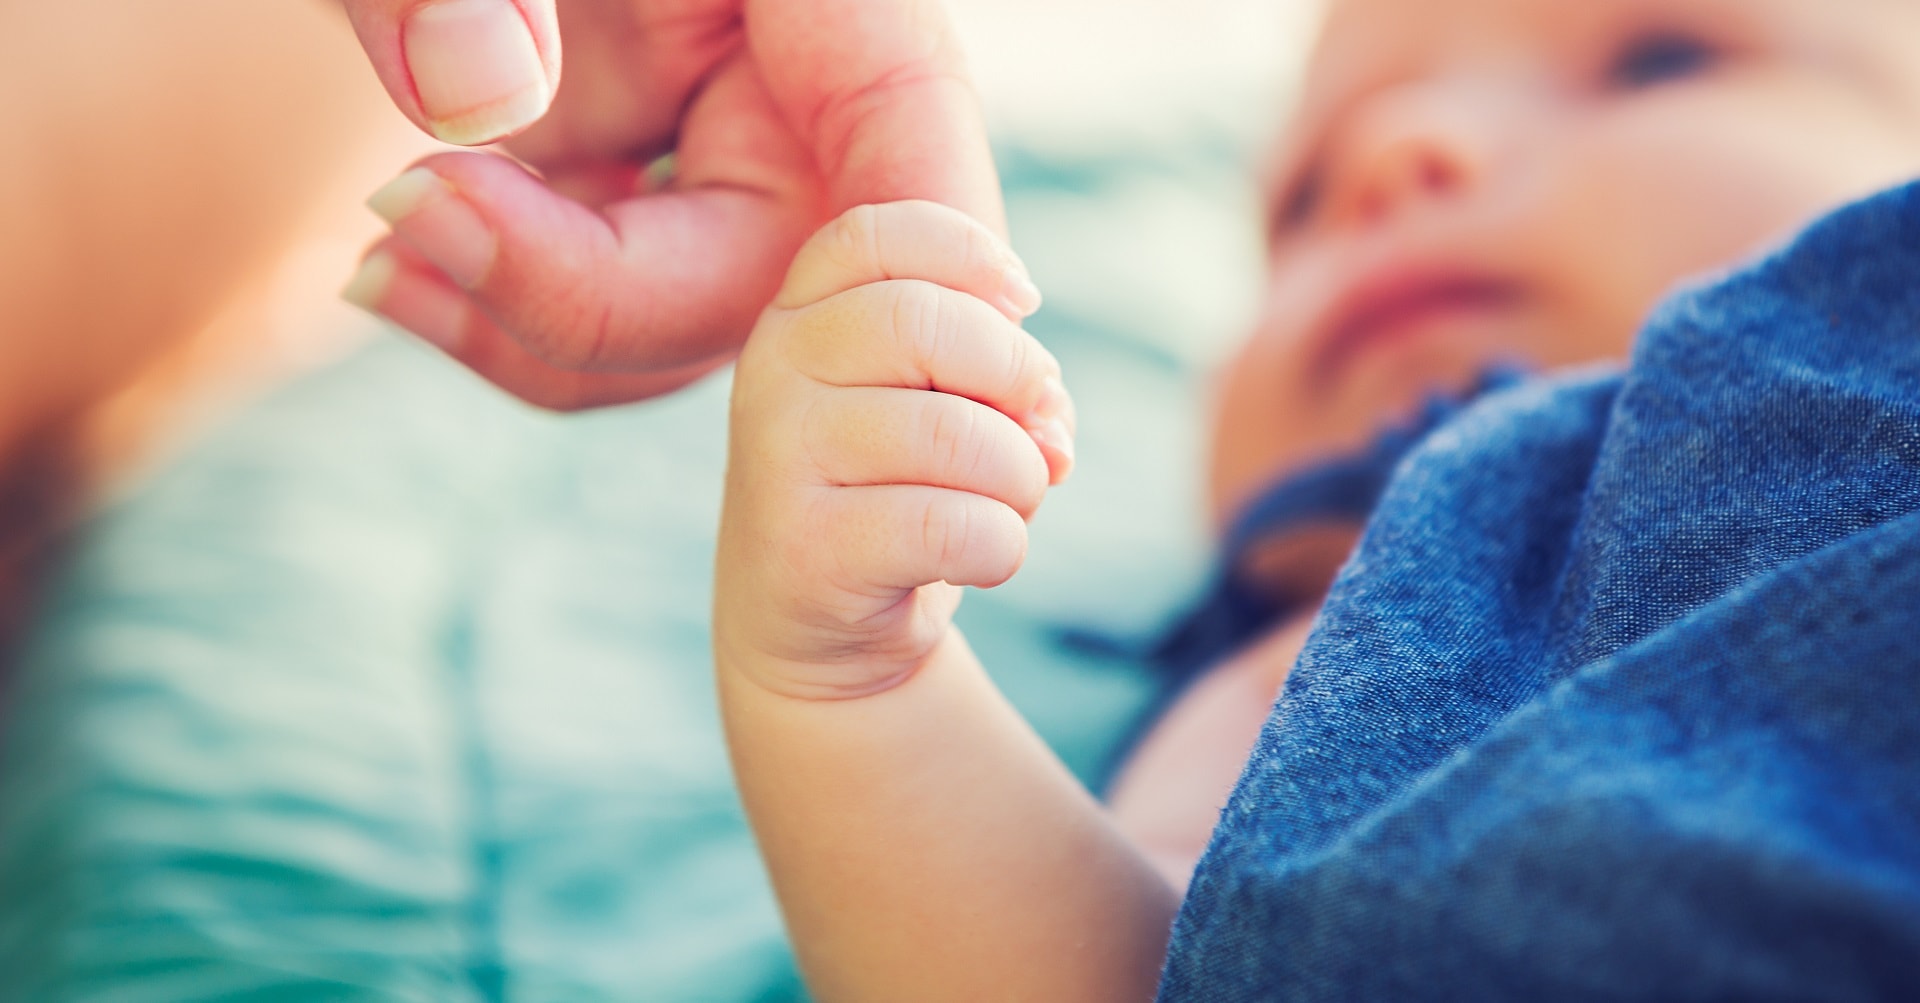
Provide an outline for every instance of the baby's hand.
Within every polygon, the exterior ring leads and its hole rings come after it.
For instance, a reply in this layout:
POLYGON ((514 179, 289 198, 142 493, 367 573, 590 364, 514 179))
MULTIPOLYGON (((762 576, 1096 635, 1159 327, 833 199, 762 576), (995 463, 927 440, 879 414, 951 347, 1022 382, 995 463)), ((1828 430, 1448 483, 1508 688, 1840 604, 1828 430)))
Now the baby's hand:
POLYGON ((947 638, 962 586, 992 587, 1010 579, 1026 556, 1026 525, 1049 486, 1065 478, 1072 463, 1073 413, 1054 358, 1017 324, 1039 301, 1022 265, 988 229, 954 210, 930 202, 901 202, 855 208, 823 228, 799 251, 781 291, 755 327, 739 361, 733 393, 730 456, 718 561, 714 623, 717 659, 770 690, 799 698, 831 699, 876 693, 911 675, 947 638))

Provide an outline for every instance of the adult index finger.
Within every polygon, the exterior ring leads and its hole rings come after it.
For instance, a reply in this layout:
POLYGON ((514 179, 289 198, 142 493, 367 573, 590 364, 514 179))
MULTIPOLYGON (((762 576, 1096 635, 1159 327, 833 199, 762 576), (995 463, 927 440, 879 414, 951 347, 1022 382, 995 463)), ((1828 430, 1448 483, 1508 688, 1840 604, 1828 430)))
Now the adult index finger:
POLYGON ((863 204, 918 199, 940 202, 962 210, 1003 235, 1006 231, 1003 205, 982 117, 956 31, 939 0, 747 0, 748 42, 781 112, 810 146, 828 185, 832 211, 863 204))

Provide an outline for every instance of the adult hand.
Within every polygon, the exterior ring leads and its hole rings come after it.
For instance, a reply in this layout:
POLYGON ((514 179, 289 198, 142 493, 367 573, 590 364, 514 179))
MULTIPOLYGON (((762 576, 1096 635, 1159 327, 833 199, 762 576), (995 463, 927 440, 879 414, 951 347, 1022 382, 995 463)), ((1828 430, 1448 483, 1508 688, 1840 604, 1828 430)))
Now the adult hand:
POLYGON ((565 409, 633 400, 674 389, 732 358, 802 241, 826 219, 855 204, 917 198, 950 204, 1004 231, 997 182, 957 38, 939 0, 344 0, 360 40, 400 110, 448 143, 479 144, 515 133, 504 147, 519 160, 463 151, 432 156, 370 200, 396 230, 365 262, 346 295, 435 343, 492 381, 534 403, 565 409), (648 168, 672 152, 670 176, 648 168), (566 38, 569 70, 561 84, 561 38, 566 38))

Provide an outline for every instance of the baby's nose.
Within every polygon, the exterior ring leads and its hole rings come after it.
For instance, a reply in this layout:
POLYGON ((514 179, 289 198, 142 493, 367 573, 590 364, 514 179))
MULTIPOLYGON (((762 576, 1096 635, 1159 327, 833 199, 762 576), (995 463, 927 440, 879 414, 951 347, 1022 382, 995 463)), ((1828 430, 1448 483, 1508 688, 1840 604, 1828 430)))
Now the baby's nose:
POLYGON ((1354 225, 1372 225, 1425 203, 1466 197, 1485 181, 1499 151, 1499 103, 1464 88, 1422 82, 1376 93, 1351 113, 1333 152, 1328 210, 1333 221, 1354 225))

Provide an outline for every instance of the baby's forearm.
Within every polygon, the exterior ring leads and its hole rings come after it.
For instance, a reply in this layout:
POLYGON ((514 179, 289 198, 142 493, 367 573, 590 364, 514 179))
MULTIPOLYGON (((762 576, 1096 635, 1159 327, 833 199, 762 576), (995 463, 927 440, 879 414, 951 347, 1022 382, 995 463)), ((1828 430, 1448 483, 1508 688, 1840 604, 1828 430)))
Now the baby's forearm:
POLYGON ((774 693, 758 685, 747 653, 719 651, 719 689, 738 781, 811 988, 822 1000, 967 1000, 1126 1001, 1152 998, 1178 895, 1115 828, 1094 801, 998 692, 957 631, 948 634, 924 667, 901 684, 877 694, 848 700, 806 700, 774 693))
POLYGON ((719 689, 738 781, 812 990, 824 1000, 1142 1001, 1152 996, 1177 896, 1000 695, 950 622, 962 586, 993 587, 1011 578, 1026 555, 1026 521, 1072 465, 1073 412, 1053 356, 1017 324, 1038 298, 1017 259, 991 231, 949 208, 928 203, 896 203, 852 209, 811 238, 744 350, 735 374, 727 492, 716 564, 714 633, 719 689))

